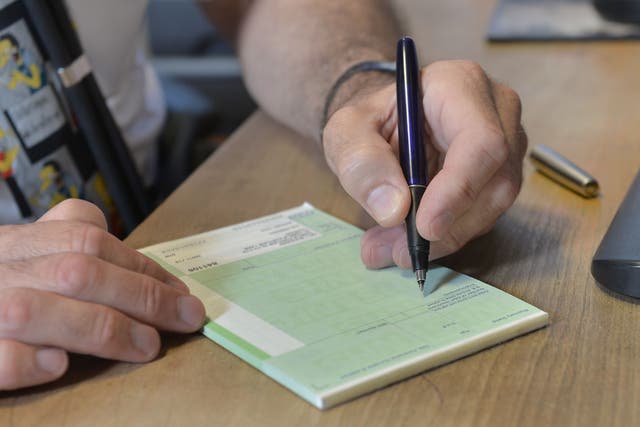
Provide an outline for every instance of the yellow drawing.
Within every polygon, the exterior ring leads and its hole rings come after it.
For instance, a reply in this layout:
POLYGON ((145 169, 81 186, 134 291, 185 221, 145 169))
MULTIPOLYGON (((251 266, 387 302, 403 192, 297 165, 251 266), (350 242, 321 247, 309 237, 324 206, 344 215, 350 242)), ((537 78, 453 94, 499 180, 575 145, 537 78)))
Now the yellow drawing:
POLYGON ((109 227, 110 232, 115 235, 120 237, 124 236, 125 231, 124 226, 115 205, 108 192, 105 181, 100 173, 96 173, 93 185, 93 188, 103 204, 99 203, 105 214, 109 227))
POLYGON ((13 70, 11 80, 7 86, 9 90, 14 90, 19 83, 23 83, 32 89, 36 89, 40 88, 42 84, 42 80, 40 70, 36 64, 32 64, 27 68, 31 71, 31 76, 25 74, 18 70, 13 70))
POLYGON ((67 179, 64 173, 57 162, 53 161, 48 161, 43 166, 39 174, 41 182, 40 192, 43 194, 48 191, 50 192, 50 202, 48 208, 50 208, 62 201, 68 198, 78 198, 79 194, 78 187, 67 179))
POLYGON ((3 37, 0 41, 0 69, 4 68, 9 60, 14 55, 17 50, 14 46, 12 42, 7 37, 3 37))
POLYGON ((11 35, 7 34, 0 38, 0 69, 4 68, 11 59, 15 65, 17 67, 10 72, 11 79, 7 85, 8 90, 15 90, 19 83, 24 84, 32 90, 36 90, 42 87, 43 83, 42 74, 39 65, 35 63, 27 64, 24 59, 16 39, 11 35))
POLYGON ((4 152, 5 151, 0 151, 0 174, 4 177, 11 176, 12 172, 12 166, 14 161, 18 154, 19 150, 19 146, 17 144, 8 151, 4 152))
POLYGON ((107 190, 106 185, 103 178, 101 174, 97 174, 94 184, 94 188, 105 205, 107 209, 110 214, 115 211, 115 206, 107 190))
MULTIPOLYGON (((4 178, 10 177, 13 173, 12 169, 14 161, 18 155, 19 151, 19 145, 16 143, 13 147, 6 151, 0 150, 0 175, 4 178)), ((5 138, 6 133, 1 127, 0 130, 0 141, 5 138)))

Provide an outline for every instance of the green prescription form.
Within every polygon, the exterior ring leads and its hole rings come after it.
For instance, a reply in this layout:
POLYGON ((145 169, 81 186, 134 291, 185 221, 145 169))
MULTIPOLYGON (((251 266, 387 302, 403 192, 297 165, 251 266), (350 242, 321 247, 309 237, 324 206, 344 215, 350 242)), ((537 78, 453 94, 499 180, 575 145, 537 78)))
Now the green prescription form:
POLYGON ((411 272, 393 268, 374 271, 366 269, 360 259, 361 230, 305 203, 299 207, 239 224, 144 248, 142 252, 182 279, 204 303, 208 318, 202 333, 320 409, 326 408, 544 326, 549 322, 547 313, 483 282, 435 264, 429 271, 425 287, 430 293, 424 298, 411 272))

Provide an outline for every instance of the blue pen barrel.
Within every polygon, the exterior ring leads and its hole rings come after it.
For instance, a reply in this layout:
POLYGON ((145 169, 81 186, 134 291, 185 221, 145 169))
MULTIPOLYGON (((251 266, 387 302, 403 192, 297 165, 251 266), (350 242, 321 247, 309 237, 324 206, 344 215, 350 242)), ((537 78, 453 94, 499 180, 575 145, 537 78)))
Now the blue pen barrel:
POLYGON ((420 72, 414 41, 410 38, 406 37, 399 40, 397 48, 397 82, 399 149, 400 163, 409 186, 427 184, 427 172, 424 121, 424 117, 421 99, 420 72))
POLYGON ((420 289, 422 292, 428 268, 429 248, 431 244, 418 233, 416 221, 418 209, 428 181, 424 123, 424 116, 421 99, 420 70, 415 45, 412 39, 407 36, 399 40, 397 50, 396 77, 398 116, 399 160, 411 194, 411 206, 405 221, 407 237, 408 250, 420 289))

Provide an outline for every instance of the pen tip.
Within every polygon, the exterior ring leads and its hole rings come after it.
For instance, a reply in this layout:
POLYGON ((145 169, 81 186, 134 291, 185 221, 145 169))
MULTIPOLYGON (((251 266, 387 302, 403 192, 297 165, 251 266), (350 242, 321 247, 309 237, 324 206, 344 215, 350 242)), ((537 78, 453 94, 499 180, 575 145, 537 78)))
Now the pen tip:
POLYGON ((426 281, 422 280, 418 280, 418 285, 421 292, 424 290, 424 282, 426 281))

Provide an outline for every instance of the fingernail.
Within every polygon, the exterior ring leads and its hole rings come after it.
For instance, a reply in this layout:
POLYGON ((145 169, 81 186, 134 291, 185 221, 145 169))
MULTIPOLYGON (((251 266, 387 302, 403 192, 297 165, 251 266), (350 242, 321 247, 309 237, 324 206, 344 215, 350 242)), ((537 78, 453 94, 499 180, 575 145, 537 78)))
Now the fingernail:
POLYGON ((130 332, 132 341, 135 347, 147 357, 151 357, 158 351, 159 345, 158 336, 154 329, 148 326, 135 323, 132 327, 130 332))
POLYGON ((40 369, 52 374, 57 375, 61 374, 66 368, 68 361, 66 354, 63 350, 50 348, 44 348, 46 349, 41 349, 36 352, 36 360, 37 364, 40 369))
POLYGON ((402 199, 402 194, 396 187, 386 184, 384 184, 374 189, 369 195, 366 202, 369 210, 376 221, 382 224, 390 218, 396 215, 399 208, 400 208, 402 199))
POLYGON ((434 219, 431 223, 430 229, 433 235, 431 236, 433 240, 439 240, 445 237, 446 234, 455 221, 454 215, 450 211, 446 211, 434 219))
POLYGON ((201 302, 196 297, 190 296, 182 296, 178 298, 177 305, 180 318, 184 323, 195 329, 197 329, 201 327, 204 321, 205 313, 201 302))

